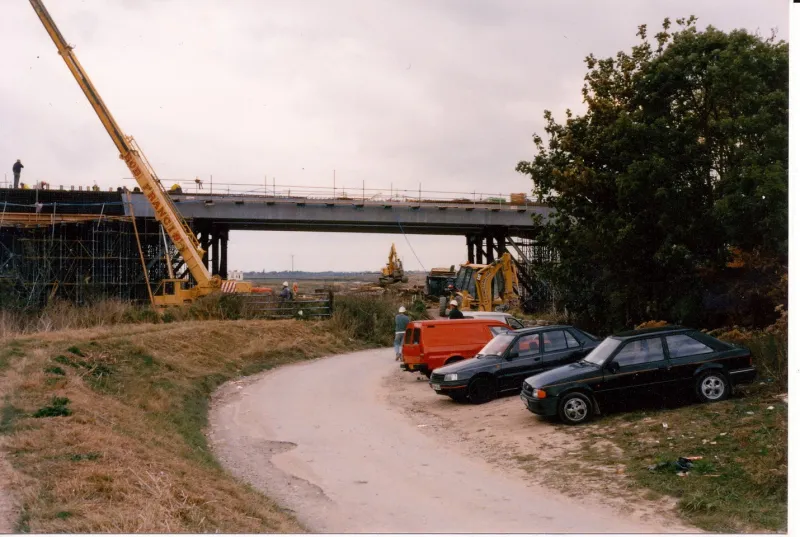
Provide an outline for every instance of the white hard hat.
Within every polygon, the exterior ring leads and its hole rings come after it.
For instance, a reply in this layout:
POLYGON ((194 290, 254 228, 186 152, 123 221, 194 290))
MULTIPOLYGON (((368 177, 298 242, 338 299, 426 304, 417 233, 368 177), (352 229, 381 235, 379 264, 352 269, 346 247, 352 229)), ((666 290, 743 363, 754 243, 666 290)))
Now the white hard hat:
POLYGON ((449 304, 452 306, 458 306, 458 302, 455 300, 451 300, 449 304))
POLYGON ((407 309, 403 306, 402 305, 399 309, 400 314, 401 313, 404 313, 406 310, 407 309))
POLYGON ((288 287, 288 282, 284 281, 282 285, 285 287, 288 287))

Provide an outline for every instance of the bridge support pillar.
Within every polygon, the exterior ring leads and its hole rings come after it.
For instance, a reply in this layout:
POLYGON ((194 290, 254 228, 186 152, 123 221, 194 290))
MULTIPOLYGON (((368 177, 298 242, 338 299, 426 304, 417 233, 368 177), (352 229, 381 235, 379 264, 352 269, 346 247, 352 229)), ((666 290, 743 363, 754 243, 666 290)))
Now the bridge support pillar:
POLYGON ((219 274, 222 279, 227 280, 228 278, 228 248, 229 230, 227 227, 219 229, 218 233, 220 241, 220 261, 219 274))
POLYGON ((210 226, 205 223, 199 225, 199 238, 200 246, 204 251, 202 260, 207 270, 209 269, 209 252, 211 240, 210 226))
POLYGON ((468 263, 472 264, 475 263, 475 258, 476 242, 477 238, 468 234, 466 237, 468 263))
POLYGON ((476 249, 475 262, 477 264, 483 264, 484 260, 483 237, 481 236, 476 236, 473 243, 476 249))
POLYGON ((502 256, 507 250, 506 238, 503 233, 498 233, 495 238, 496 248, 498 258, 502 256))
POLYGON ((212 226, 211 243, 211 261, 212 265, 211 270, 211 274, 215 275, 219 274, 220 262, 220 237, 218 228, 216 226, 212 226))
POLYGON ((493 262, 495 258, 494 253, 495 253, 494 246, 494 237, 491 235, 486 235, 486 244, 487 264, 493 262))

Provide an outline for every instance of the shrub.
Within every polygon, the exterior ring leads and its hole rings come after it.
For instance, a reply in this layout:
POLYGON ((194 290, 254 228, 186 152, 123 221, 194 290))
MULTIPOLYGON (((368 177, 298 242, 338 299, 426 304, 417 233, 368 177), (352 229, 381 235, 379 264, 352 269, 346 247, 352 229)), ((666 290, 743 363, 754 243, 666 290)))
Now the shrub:
POLYGON ((379 344, 388 346, 392 344, 394 339, 394 318, 397 312, 395 303, 391 300, 383 297, 346 295, 335 298, 331 323, 335 329, 353 338, 363 340, 370 343, 379 344))

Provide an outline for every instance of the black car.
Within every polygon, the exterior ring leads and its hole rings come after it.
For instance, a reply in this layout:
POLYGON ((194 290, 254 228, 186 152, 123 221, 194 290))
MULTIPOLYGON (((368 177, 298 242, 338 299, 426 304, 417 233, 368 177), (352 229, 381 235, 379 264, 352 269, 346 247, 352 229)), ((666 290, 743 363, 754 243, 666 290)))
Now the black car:
POLYGON ((457 401, 481 404, 492 399, 500 392, 519 390, 524 379, 533 374, 577 361, 585 356, 600 343, 599 338, 571 326, 554 325, 514 330, 509 330, 494 337, 475 357, 436 369, 431 373, 430 384, 437 394, 446 395, 457 401))
POLYGON ((581 361, 526 378, 520 396, 531 413, 547 416, 558 416, 566 424, 578 424, 587 421, 607 402, 624 400, 648 393, 673 393, 683 388, 693 389, 698 399, 704 402, 718 401, 727 397, 733 384, 752 382, 756 376, 750 351, 745 347, 727 343, 696 330, 675 326, 624 332, 607 338, 581 361))

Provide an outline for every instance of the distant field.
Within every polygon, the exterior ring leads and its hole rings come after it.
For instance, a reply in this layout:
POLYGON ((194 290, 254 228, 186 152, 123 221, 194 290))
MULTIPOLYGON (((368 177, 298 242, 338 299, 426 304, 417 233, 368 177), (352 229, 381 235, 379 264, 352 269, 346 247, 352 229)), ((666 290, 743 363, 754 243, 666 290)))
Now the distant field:
MULTIPOLYGON (((294 277, 289 276, 260 278, 256 277, 245 277, 245 279, 259 286, 264 286, 271 287, 277 290, 281 287, 283 282, 286 281, 292 284, 296 282, 300 292, 312 292, 316 289, 320 289, 332 286, 336 288, 335 290, 341 290, 362 285, 378 285, 378 274, 357 274, 353 275, 329 276, 327 277, 318 275, 312 276, 307 275, 294 277)), ((409 274, 409 281, 407 285, 424 285, 425 281, 425 274, 409 274)))

